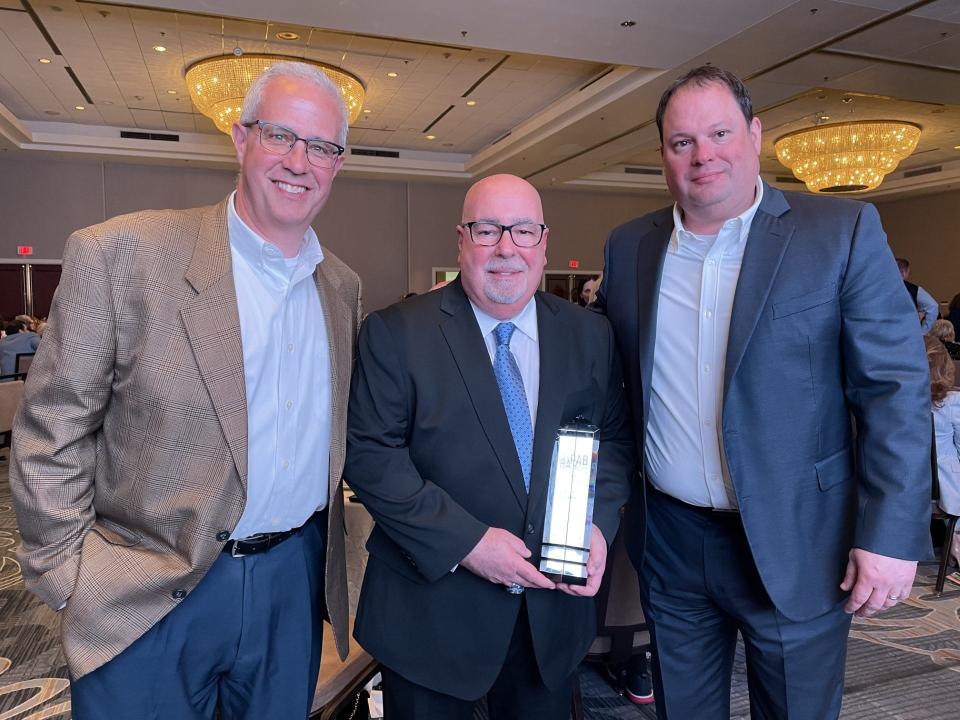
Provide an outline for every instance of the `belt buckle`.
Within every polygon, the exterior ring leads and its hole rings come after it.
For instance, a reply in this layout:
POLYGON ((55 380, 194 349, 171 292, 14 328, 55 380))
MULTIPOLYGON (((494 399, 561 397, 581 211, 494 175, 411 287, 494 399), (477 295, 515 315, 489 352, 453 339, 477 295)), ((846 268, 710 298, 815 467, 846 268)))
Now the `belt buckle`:
POLYGON ((239 558, 247 556, 247 553, 238 552, 237 547, 240 540, 235 540, 230 550, 230 555, 235 558, 239 558))

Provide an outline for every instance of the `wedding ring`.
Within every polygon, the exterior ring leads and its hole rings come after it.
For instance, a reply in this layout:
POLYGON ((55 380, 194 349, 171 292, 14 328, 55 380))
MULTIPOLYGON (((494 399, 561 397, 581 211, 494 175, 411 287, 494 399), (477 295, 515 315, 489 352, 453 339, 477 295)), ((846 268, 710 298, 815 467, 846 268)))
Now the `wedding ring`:
POLYGON ((888 600, 895 601, 901 600, 900 599, 900 597, 896 595, 888 595, 888 600))
POLYGON ((511 594, 522 594, 524 591, 524 587, 516 583, 511 583, 506 586, 506 591, 511 594))

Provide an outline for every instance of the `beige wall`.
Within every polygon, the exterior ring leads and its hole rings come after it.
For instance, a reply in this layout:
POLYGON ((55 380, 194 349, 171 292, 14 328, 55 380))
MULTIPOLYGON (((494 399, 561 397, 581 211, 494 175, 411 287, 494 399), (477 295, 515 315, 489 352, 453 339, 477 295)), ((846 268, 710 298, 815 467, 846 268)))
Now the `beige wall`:
POLYGON ((911 264, 910 280, 922 286, 940 302, 949 302, 960 290, 960 190, 937 194, 876 203, 892 249, 897 256, 907 257, 911 264))
MULTIPOLYGON (((183 166, 174 167, 66 159, 49 159, 35 154, 0 157, 0 258, 15 258, 17 245, 34 245, 34 259, 60 260, 66 238, 72 231, 116 215, 148 208, 181 208, 215 203, 227 195, 235 186, 235 172, 183 166)), ((461 203, 468 184, 369 180, 342 176, 335 181, 330 200, 314 224, 322 243, 357 271, 364 283, 364 308, 372 310, 387 306, 409 290, 424 292, 432 285, 431 267, 456 267, 457 257, 455 226, 460 221, 461 203)), ((564 270, 569 260, 579 260, 582 270, 601 270, 603 244, 610 229, 627 220, 668 203, 667 198, 642 198, 628 194, 546 189, 543 193, 545 220, 551 227, 548 251, 548 270, 564 270)))

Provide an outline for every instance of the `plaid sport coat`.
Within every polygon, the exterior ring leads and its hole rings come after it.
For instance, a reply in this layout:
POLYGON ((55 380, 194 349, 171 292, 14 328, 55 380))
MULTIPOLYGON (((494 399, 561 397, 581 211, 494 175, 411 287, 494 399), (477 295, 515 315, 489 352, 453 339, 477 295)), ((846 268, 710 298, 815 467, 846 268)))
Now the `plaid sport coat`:
MULTIPOLYGON (((200 582, 221 551, 225 532, 233 530, 244 508, 247 483, 247 415, 241 335, 228 239, 225 201, 213 206, 188 210, 147 211, 118 217, 72 234, 65 249, 62 277, 52 305, 49 326, 28 376, 24 398, 14 423, 10 479, 22 540, 19 557, 27 587, 54 609, 62 607, 62 642, 72 676, 77 679, 115 657, 169 612, 200 582)), ((346 405, 360 314, 360 279, 327 250, 315 273, 329 341, 332 400, 326 602, 340 657, 348 653, 347 605, 341 481, 345 450, 346 405)))

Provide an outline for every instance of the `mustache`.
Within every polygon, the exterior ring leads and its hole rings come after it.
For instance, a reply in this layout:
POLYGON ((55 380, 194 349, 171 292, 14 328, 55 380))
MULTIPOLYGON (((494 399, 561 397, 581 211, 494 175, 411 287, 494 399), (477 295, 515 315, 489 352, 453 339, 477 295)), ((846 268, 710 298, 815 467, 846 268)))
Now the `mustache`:
POLYGON ((490 258, 484 266, 484 270, 488 272, 523 272, 529 269, 527 264, 521 257, 515 257, 511 259, 503 258, 490 258))

